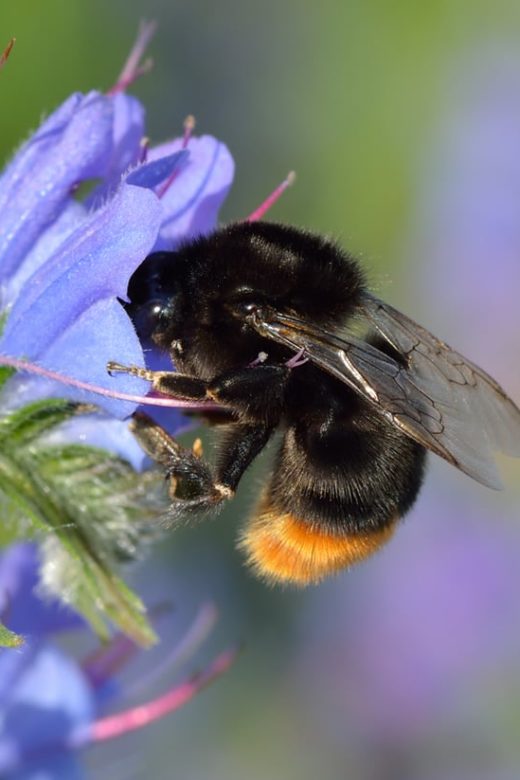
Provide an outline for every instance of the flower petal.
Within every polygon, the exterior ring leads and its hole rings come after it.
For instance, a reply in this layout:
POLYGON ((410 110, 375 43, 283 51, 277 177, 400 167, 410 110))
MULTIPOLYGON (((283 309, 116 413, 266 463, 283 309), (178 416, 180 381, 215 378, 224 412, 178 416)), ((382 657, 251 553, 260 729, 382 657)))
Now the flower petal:
MULTIPOLYGON (((144 365, 144 357, 141 345, 127 315, 115 297, 98 301, 82 313, 55 338, 50 346, 38 355, 38 362, 50 370, 109 390, 141 396, 146 395, 150 388, 149 382, 125 374, 109 375, 106 367, 109 360, 117 360, 126 365, 144 365)), ((121 419, 130 415, 137 407, 136 403, 115 399, 41 378, 17 374, 6 384, 5 393, 14 403, 7 403, 7 408, 31 402, 39 398, 58 396, 95 404, 114 416, 121 419)))
MULTIPOLYGON (((150 383, 126 374, 109 375, 106 367, 109 360, 117 360, 126 365, 144 365, 144 357, 141 345, 127 315, 118 301, 113 298, 98 301, 83 313, 53 341, 50 347, 40 354, 39 362, 52 370, 70 377, 115 391, 143 396, 150 390, 150 383)), ((96 404, 117 418, 125 418, 134 412, 138 404, 87 392, 62 384, 59 388, 59 396, 96 404)), ((36 378, 29 386, 26 401, 57 394, 56 385, 36 378)), ((12 384, 18 381, 16 377, 10 381, 8 392, 12 384)))
POLYGON ((112 96, 114 110, 113 133, 113 147, 109 170, 106 174, 104 180, 84 202, 91 208, 98 208, 106 198, 113 194, 119 185, 124 173, 139 162, 141 151, 141 145, 145 131, 145 112, 141 103, 135 98, 124 93, 118 93, 112 96))
POLYGON ((0 208, 7 206, 10 191, 22 181, 31 170, 33 163, 38 159, 45 144, 53 144, 70 121, 82 100, 83 96, 79 93, 74 93, 50 115, 47 119, 43 121, 39 128, 21 148, 5 168, 0 179, 0 208))
POLYGON ((126 179, 126 183, 147 188, 152 188, 156 186, 182 167, 187 161, 189 154, 186 150, 180 150, 174 153, 142 165, 131 172, 126 179))
POLYGON ((71 199, 56 220, 41 235, 11 278, 7 281, 3 293, 3 306, 12 304, 29 278, 48 260, 57 249, 87 218, 87 211, 82 204, 71 199))
POLYGON ((112 146, 113 103, 111 99, 94 92, 85 97, 75 96, 59 108, 23 147, 7 170, 0 183, 0 281, 4 281, 12 275, 25 255, 34 244, 42 231, 58 217, 68 201, 71 190, 77 183, 89 178, 104 175, 111 158, 112 146))
MULTIPOLYGON (((226 146, 212 136, 191 137, 188 147, 190 156, 188 162, 162 197, 165 215, 160 234, 160 239, 156 247, 169 249, 186 237, 210 232, 216 227, 218 211, 230 188, 234 173, 234 162, 226 146)), ((150 161, 182 149, 184 143, 183 139, 177 139, 172 142, 151 149, 149 155, 150 161)))
MULTIPOLYGON (((41 646, 35 649, 27 646, 17 654, 16 675, 8 652, 0 654, 0 678, 8 684, 8 695, 3 697, 0 704, 0 718, 2 722, 2 730, 0 738, 0 774, 5 777, 9 772, 24 769, 23 777, 30 777, 29 768, 40 767, 40 760, 47 769, 55 763, 63 769, 63 759, 76 731, 84 729, 93 720, 95 709, 92 693, 78 665, 58 650, 49 646, 41 646)), ((48 776, 54 778, 69 778, 75 775, 54 772, 48 776)))
POLYGON ((111 202, 96 213, 68 239, 25 285, 24 294, 18 298, 7 320, 1 346, 5 353, 35 359, 51 347, 53 341, 72 325, 82 312, 99 300, 125 295, 129 277, 153 246, 162 216, 161 204, 151 191, 125 184, 111 202))
POLYGON ((5 551, 0 559, 0 612, 2 619, 12 631, 26 635, 42 637, 47 634, 83 625, 82 618, 60 602, 39 598, 35 592, 39 582, 39 569, 40 563, 36 545, 31 543, 19 543, 11 546, 5 551))

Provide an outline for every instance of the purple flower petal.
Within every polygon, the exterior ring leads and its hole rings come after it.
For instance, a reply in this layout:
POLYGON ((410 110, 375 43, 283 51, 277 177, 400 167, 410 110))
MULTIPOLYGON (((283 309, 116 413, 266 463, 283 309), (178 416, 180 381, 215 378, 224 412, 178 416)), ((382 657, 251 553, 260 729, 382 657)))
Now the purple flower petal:
POLYGON ((112 98, 114 111, 113 128, 113 146, 110 164, 103 181, 86 200, 86 204, 91 208, 97 208, 111 195, 116 191, 121 181, 122 176, 133 166, 139 162, 141 151, 141 143, 145 132, 144 128, 145 112, 141 103, 136 99, 124 93, 116 93, 112 98))
POLYGON ((71 236, 26 284, 23 295, 16 302, 7 320, 2 346, 7 353, 35 358, 51 344, 53 340, 67 328, 84 309, 101 299, 125 295, 129 276, 149 252, 159 227, 162 214, 161 206, 154 194, 145 189, 124 185, 116 196, 71 236))
POLYGON ((44 601, 34 593, 38 584, 39 558, 36 545, 31 543, 21 543, 10 546, 0 558, 0 613, 2 621, 13 631, 28 636, 43 636, 50 633, 83 625, 82 618, 60 602, 49 600, 44 601))
POLYGON ((54 253, 63 242, 76 230, 83 224, 89 216, 83 204, 71 199, 56 220, 43 233, 28 253, 19 267, 10 279, 6 281, 3 293, 3 306, 12 304, 27 281, 54 253))
MULTIPOLYGON (((234 162, 226 146, 212 136, 203 136, 198 138, 192 137, 188 143, 189 161, 162 197, 165 215, 160 234, 160 240, 155 248, 172 248, 178 241, 190 236, 207 233, 215 229, 219 210, 230 188, 234 173, 234 162)), ((175 141, 150 149, 149 159, 154 160, 161 156, 170 154, 183 148, 183 138, 175 141)))
MULTIPOLYGON (((106 373, 107 359, 117 359, 131 363, 144 364, 142 350, 130 321, 114 296, 124 296, 130 274, 151 249, 159 228, 162 211, 160 202, 152 192, 141 188, 124 185, 104 209, 97 212, 68 239, 25 285, 24 294, 17 299, 9 316, 0 343, 5 353, 39 360, 45 367, 113 389, 136 394, 147 392, 148 383, 123 375, 113 380, 106 373)), ((135 406, 96 397, 95 401, 111 411, 123 416, 130 413, 135 406)), ((10 384, 18 383, 18 389, 30 387, 27 378, 15 378, 10 384)), ((59 394, 78 398, 78 393, 62 387, 59 394)), ((40 388, 37 394, 41 395, 42 384, 35 384, 34 388, 40 388)), ((17 403, 23 397, 21 391, 17 403)))
POLYGON ((43 230, 57 218, 68 202, 71 190, 78 182, 104 174, 110 161, 112 146, 113 103, 110 99, 97 93, 91 93, 84 98, 74 97, 56 111, 20 151, 0 182, 0 280, 6 280, 12 275, 25 255, 32 247, 43 230))
MULTIPOLYGON (((109 360, 117 360, 126 365, 144 365, 144 358, 141 345, 127 315, 118 301, 114 297, 98 301, 82 313, 53 340, 49 347, 43 349, 38 356, 39 363, 56 372, 118 392, 146 395, 150 388, 149 382, 125 374, 109 375, 106 367, 109 360)), ((40 379, 34 379, 28 384, 27 379, 16 376, 9 381, 8 391, 12 392, 15 385, 19 383, 16 398, 17 404, 40 397, 59 396, 93 403, 102 407, 109 413, 119 418, 128 417, 135 409, 137 404, 94 394, 65 385, 59 385, 40 379), (23 386, 29 397, 24 398, 23 386)))
POLYGON ((5 207, 9 195, 9 191, 19 184, 31 170, 32 164, 39 158, 42 147, 45 143, 52 144, 68 124, 83 99, 83 95, 79 93, 74 93, 62 104, 42 123, 38 129, 21 148, 7 165, 0 178, 0 207, 5 207))
MULTIPOLYGON (((0 679, 10 681, 8 695, 3 696, 0 705, 0 719, 2 726, 0 737, 0 774, 5 777, 8 773, 23 769, 19 777, 32 777, 31 769, 40 768, 43 754, 44 767, 51 768, 55 765, 63 770, 66 751, 76 731, 80 730, 92 722, 95 712, 93 695, 78 665, 58 650, 50 646, 41 646, 35 649, 26 646, 17 655, 17 674, 13 676, 12 662, 9 656, 14 654, 4 650, 0 655, 0 679)), ((54 778, 68 778, 75 775, 54 773, 47 776, 54 778)), ((67 759, 72 762, 72 753, 67 759)))
POLYGON ((129 174, 126 180, 128 184, 149 188, 153 188, 162 182, 174 172, 181 169, 188 159, 190 154, 185 150, 181 150, 174 153, 145 164, 137 168, 129 174))

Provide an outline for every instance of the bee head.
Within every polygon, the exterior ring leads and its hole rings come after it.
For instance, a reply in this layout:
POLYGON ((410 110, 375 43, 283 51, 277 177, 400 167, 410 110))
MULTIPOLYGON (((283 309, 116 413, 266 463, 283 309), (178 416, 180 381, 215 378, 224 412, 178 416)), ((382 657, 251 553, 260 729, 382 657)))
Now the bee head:
POLYGON ((157 252, 148 256, 136 270, 130 279, 127 293, 129 301, 120 301, 132 320, 137 333, 142 340, 160 341, 162 332, 170 329, 175 321, 181 295, 181 288, 176 276, 172 269, 174 255, 170 252, 157 252))

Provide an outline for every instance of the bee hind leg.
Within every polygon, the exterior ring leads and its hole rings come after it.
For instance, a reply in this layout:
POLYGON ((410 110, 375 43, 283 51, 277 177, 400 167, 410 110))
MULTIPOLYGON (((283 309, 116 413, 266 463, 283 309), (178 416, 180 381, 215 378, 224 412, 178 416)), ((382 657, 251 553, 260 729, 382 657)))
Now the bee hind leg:
POLYGON ((220 447, 215 474, 203 459, 199 447, 190 450, 183 447, 149 416, 141 412, 136 412, 130 425, 134 434, 147 454, 159 465, 164 468, 168 482, 171 505, 169 514, 174 518, 179 515, 192 513, 200 513, 218 508, 225 501, 233 497, 241 477, 249 465, 266 443, 272 431, 272 426, 234 423, 230 427, 220 447))
POLYGON ((169 487, 169 495, 171 502, 170 513, 174 516, 181 513, 202 512, 217 506, 224 500, 232 496, 232 491, 215 482, 211 469, 203 459, 198 448, 191 450, 183 447, 149 416, 141 412, 133 414, 131 429, 145 452, 160 466, 164 468, 169 487))

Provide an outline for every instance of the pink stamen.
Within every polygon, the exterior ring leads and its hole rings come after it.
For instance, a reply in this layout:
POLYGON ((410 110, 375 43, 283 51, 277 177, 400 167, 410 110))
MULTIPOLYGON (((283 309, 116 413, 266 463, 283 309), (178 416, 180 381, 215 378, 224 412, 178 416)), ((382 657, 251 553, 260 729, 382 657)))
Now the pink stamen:
POLYGON ((2 69, 6 63, 16 41, 14 36, 9 42, 3 52, 0 56, 0 69, 2 69))
MULTIPOLYGON (((192 136, 192 133, 196 123, 195 119, 193 115, 189 115, 184 121, 183 126, 184 128, 182 145, 182 149, 186 149, 192 136)), ((180 172, 177 167, 170 175, 162 185, 160 185, 156 192, 158 199, 162 198, 172 185, 176 179, 180 172)))
POLYGON ((115 738, 132 731, 142 728, 180 708, 189 701, 203 688, 230 668, 237 654, 236 649, 231 649, 219 655, 208 668, 191 679, 172 689, 165 694, 147 703, 95 721, 90 728, 90 740, 99 741, 115 738))
POLYGON ((107 95, 114 95, 123 92, 134 82, 143 75, 149 72, 153 66, 153 60, 149 58, 141 64, 140 63, 145 51, 155 33, 157 26, 155 21, 143 21, 140 22, 136 40, 133 46, 121 73, 115 84, 107 91, 107 95))
POLYGON ((260 206, 247 217, 245 221, 252 222, 262 219, 266 212, 275 204, 286 189, 294 183, 296 176, 295 172, 291 171, 286 178, 264 201, 260 206))
POLYGON ((44 368, 32 363, 0 354, 0 365, 11 367, 17 370, 28 372, 59 383, 106 397, 145 405, 172 408, 185 408, 191 410, 217 410, 223 407, 211 402, 192 402, 159 395, 152 395, 142 396, 109 390, 103 387, 78 380, 44 368))
POLYGON ((144 164, 147 160, 149 148, 149 144, 150 140, 148 137, 143 137, 140 142, 140 148, 139 163, 144 164))
POLYGON ((308 357, 305 356, 305 348, 301 348, 298 353, 297 353, 284 364, 289 368, 293 369, 305 364, 308 360, 308 357))
MULTIPOLYGON (((143 650, 134 641, 121 632, 117 632, 108 643, 102 645, 84 658, 81 664, 82 669, 93 687, 99 687, 118 672, 136 655, 143 650)), ((164 614, 169 614, 172 608, 168 602, 153 608, 149 613, 154 622, 164 614)))
POLYGON ((184 121, 183 125, 184 129, 183 138, 183 143, 182 148, 186 149, 194 129, 196 125, 196 118, 192 115, 188 115, 184 121))
POLYGON ((139 650, 138 646, 124 634, 118 633, 107 645, 103 646, 94 652, 82 662, 82 667, 83 671, 88 678, 92 686, 96 688, 101 686, 111 677, 121 669, 139 650))
POLYGON ((144 690, 149 690, 158 679, 193 656, 196 651, 206 639, 214 627, 218 617, 217 608, 211 603, 207 603, 200 608, 193 621, 172 651, 146 674, 138 678, 135 683, 125 686, 125 695, 135 696, 144 690))
POLYGON ((250 363, 249 363, 248 367, 255 367, 262 364, 263 363, 268 359, 268 354, 265 352, 260 352, 255 360, 254 360, 250 363))

